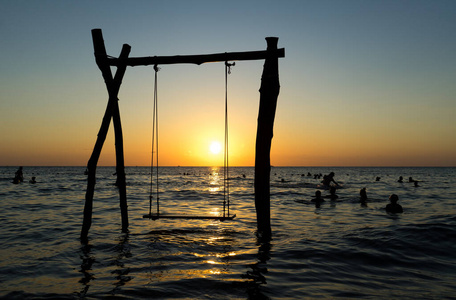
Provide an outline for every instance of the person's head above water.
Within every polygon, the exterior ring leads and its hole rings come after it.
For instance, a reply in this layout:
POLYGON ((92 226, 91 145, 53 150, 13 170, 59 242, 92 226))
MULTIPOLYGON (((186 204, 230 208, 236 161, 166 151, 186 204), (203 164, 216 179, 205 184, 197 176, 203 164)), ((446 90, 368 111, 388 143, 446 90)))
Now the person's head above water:
POLYGON ((393 195, 390 195, 389 199, 391 203, 397 203, 397 202, 399 199, 397 195, 395 194, 391 194, 393 195))

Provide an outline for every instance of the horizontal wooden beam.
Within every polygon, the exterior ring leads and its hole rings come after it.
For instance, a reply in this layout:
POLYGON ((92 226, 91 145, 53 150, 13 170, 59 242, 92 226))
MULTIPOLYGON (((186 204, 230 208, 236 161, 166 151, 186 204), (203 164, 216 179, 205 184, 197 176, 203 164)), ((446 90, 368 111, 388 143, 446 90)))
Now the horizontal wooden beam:
POLYGON ((160 56, 146 57, 131 57, 123 59, 122 58, 108 57, 108 64, 111 66, 122 66, 120 65, 135 66, 162 65, 167 64, 195 64, 199 65, 204 63, 217 62, 234 61, 257 60, 263 60, 270 55, 275 55, 279 58, 285 57, 285 51, 283 47, 272 52, 267 50, 261 51, 239 52, 231 52, 211 54, 195 55, 160 56))

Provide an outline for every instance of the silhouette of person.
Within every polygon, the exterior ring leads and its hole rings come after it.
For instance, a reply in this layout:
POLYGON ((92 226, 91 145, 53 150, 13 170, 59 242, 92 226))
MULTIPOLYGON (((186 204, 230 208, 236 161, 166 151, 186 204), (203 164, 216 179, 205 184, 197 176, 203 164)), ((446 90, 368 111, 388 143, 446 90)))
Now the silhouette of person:
POLYGON ((331 187, 330 190, 330 195, 325 196, 325 198, 330 198, 328 199, 334 200, 338 198, 338 195, 334 194, 336 193, 336 189, 335 187, 331 187))
POLYGON ((409 182, 415 182, 415 179, 414 181, 412 177, 409 177, 409 182))
POLYGON ((18 170, 15 172, 15 176, 13 182, 14 183, 18 183, 23 182, 23 171, 22 173, 23 168, 21 165, 18 170))
POLYGON ((390 202, 391 203, 387 204, 386 208, 385 208, 387 212, 392 213, 402 213, 403 211, 403 209, 401 205, 396 202, 399 200, 399 199, 397 195, 396 194, 392 194, 389 198, 390 202))
POLYGON ((400 176, 397 182, 402 183, 403 183, 403 178, 404 177, 400 176))
POLYGON ((377 175, 376 180, 376 181, 380 181, 381 177, 378 177, 377 175))
POLYGON ((32 177, 32 179, 28 182, 34 184, 36 183, 36 179, 35 181, 36 177, 32 177))
POLYGON ((324 186, 330 186, 330 183, 333 182, 337 185, 335 186, 339 186, 339 185, 334 179, 335 174, 336 173, 332 172, 330 174, 323 176, 323 180, 322 182, 324 186))
POLYGON ((366 188, 362 188, 360 191, 360 202, 363 203, 367 201, 367 195, 366 188))
POLYGON ((415 187, 419 187, 418 182, 419 181, 414 181, 414 185, 415 187))
POLYGON ((315 198, 312 199, 311 202, 320 203, 325 201, 322 197, 321 195, 321 191, 319 190, 318 189, 315 193, 315 198))

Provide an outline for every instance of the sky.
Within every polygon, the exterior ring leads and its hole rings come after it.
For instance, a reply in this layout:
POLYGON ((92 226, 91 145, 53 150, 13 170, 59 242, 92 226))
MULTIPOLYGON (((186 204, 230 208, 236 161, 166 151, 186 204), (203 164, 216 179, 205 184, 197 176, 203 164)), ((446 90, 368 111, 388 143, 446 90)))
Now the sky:
MULTIPOLYGON (((279 37, 278 48, 285 48, 285 57, 279 59, 280 92, 278 99, 271 153, 271 164, 275 166, 456 166, 456 1, 387 0, 381 1, 350 0, 216 1, 138 1, 0 0, 0 48, 0 166, 85 166, 92 153, 108 100, 106 86, 94 59, 91 30, 101 28, 108 55, 118 57, 123 44, 131 45, 130 57, 183 55, 266 50, 265 36, 279 37)), ((166 166, 223 166, 223 156, 210 146, 224 141, 225 70, 223 62, 198 65, 163 65, 158 73, 159 141, 159 164, 166 166)), ((233 166, 253 166, 262 69, 264 61, 237 61, 228 79, 229 164, 233 166)), ((151 164, 154 75, 153 66, 127 67, 118 96, 122 123, 126 166, 146 166, 151 164)), ((111 125, 98 165, 115 166, 114 133, 111 125)))

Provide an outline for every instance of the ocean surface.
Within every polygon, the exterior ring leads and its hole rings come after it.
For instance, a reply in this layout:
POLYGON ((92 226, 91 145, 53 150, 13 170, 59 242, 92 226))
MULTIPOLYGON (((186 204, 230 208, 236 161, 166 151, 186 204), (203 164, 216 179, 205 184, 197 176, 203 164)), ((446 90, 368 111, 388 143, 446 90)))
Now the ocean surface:
MULTIPOLYGON (((0 298, 5 299, 311 299, 321 298, 342 299, 456 299, 456 168, 273 167, 271 171, 271 208, 272 240, 262 240, 256 236, 256 216, 254 204, 254 168, 230 167, 230 212, 238 215, 233 221, 161 219, 154 221, 142 217, 149 213, 150 167, 126 167, 129 223, 129 233, 122 233, 118 191, 115 185, 115 167, 98 167, 94 199, 93 219, 88 245, 82 245, 79 239, 83 216, 87 179, 83 167, 25 167, 23 184, 12 184, 16 167, 0 167, 0 298), (335 201, 327 200, 318 207, 310 201, 319 188, 324 196, 330 194, 313 175, 326 173, 335 172, 335 180, 342 185, 335 193, 340 197, 335 201), (391 193, 397 194, 404 210, 402 214, 387 214, 384 209, 391 193), (364 186, 367 190, 368 200, 365 206, 359 202, 359 192, 364 186), (409 176, 418 181, 418 188, 408 181, 409 176), (32 176, 36 177, 37 184, 28 183, 32 176), (396 182, 400 176, 404 177, 404 183, 396 182)), ((192 215, 220 215, 223 208, 223 170, 216 168, 190 167, 159 168, 160 213, 192 215)))

